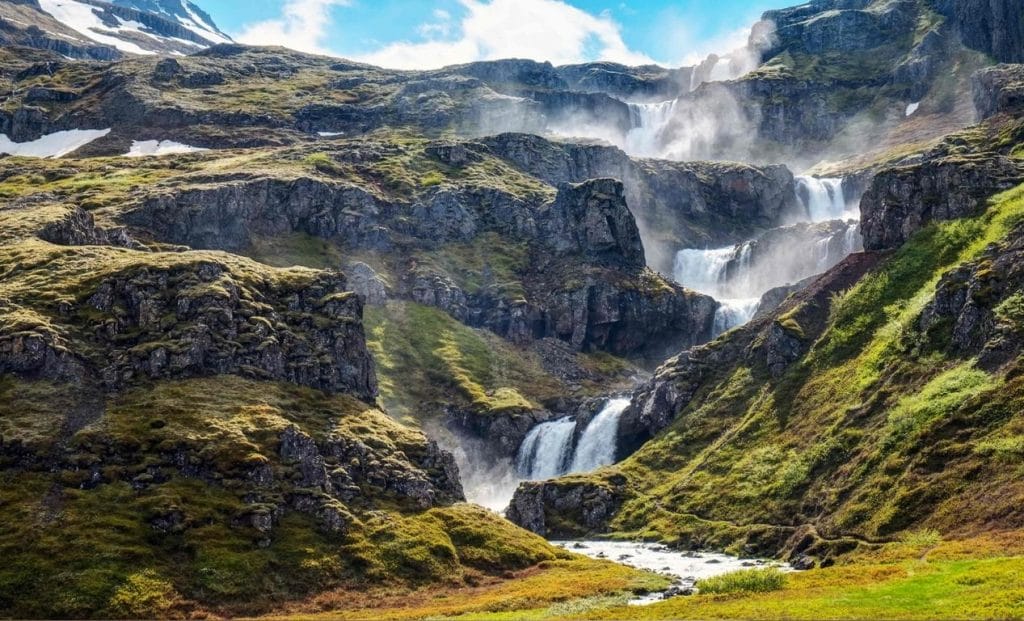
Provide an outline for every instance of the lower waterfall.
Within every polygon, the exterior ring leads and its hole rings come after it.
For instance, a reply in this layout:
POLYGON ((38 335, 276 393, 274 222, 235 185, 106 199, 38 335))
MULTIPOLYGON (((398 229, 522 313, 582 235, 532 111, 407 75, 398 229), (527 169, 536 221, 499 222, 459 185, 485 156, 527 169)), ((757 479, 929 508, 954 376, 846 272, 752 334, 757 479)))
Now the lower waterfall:
POLYGON ((589 424, 579 439, 570 468, 569 472, 586 472, 614 463, 617 446, 617 436, 620 416, 630 404, 630 399, 616 398, 609 401, 605 406, 589 424))
POLYGON ((630 403, 630 399, 614 398, 609 400, 583 431, 574 447, 577 424, 575 420, 569 417, 537 425, 530 430, 519 449, 516 461, 516 472, 526 480, 543 480, 570 473, 587 472, 615 462, 619 419, 630 403))
POLYGON ((760 304, 760 297, 739 299, 718 299, 720 305, 716 310, 713 322, 712 334, 713 339, 725 332, 748 322, 755 314, 760 304))
POLYGON ((570 416, 556 421, 543 423, 532 428, 521 445, 517 455, 516 466, 518 474, 528 480, 541 480, 551 478, 565 473, 567 466, 570 462, 573 437, 575 432, 576 423, 570 416))

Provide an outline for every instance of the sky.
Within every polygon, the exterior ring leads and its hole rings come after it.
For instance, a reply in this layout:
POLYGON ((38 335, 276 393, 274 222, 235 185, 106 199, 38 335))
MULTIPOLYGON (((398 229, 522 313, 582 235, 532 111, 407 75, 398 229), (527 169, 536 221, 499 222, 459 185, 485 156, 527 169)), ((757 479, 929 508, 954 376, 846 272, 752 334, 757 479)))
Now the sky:
POLYGON ((749 28, 765 10, 788 4, 782 0, 316 0, 193 0, 210 14, 220 28, 240 42, 259 45, 281 45, 308 52, 333 55, 392 68, 423 69, 473 61, 516 57, 562 64, 606 60, 632 65, 654 63, 672 67, 694 64, 712 52, 725 53, 742 46, 749 28))

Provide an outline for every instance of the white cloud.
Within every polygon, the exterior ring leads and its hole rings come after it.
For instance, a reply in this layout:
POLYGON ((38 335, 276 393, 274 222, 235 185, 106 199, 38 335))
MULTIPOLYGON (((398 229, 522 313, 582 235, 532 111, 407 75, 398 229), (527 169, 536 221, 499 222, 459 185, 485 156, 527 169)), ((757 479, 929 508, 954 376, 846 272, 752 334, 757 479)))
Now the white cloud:
POLYGON ((281 17, 246 25, 241 33, 233 37, 239 42, 255 45, 279 45, 305 52, 327 54, 332 53, 324 47, 331 23, 330 11, 333 7, 349 5, 351 0, 287 0, 283 5, 281 17))
POLYGON ((360 56, 358 60, 386 67, 407 69, 430 68, 474 61, 507 58, 525 58, 562 64, 600 60, 613 61, 631 65, 653 63, 648 56, 631 50, 622 39, 619 25, 606 14, 595 16, 559 0, 460 0, 467 12, 453 31, 460 33, 457 39, 430 39, 431 35, 442 35, 449 31, 436 24, 422 26, 420 31, 428 40, 417 42, 400 42, 389 44, 377 51, 360 56))

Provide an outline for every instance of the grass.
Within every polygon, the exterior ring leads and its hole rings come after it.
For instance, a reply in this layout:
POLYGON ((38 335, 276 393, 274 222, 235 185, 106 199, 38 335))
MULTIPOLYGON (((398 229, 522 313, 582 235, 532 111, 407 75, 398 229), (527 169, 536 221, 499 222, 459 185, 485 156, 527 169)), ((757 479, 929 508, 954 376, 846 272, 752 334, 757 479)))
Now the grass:
POLYGON ((410 302, 391 301, 384 309, 367 308, 365 316, 368 345, 376 360, 382 400, 393 414, 422 416, 434 406, 439 412, 442 404, 460 403, 484 414, 521 411, 538 407, 539 403, 563 390, 558 382, 543 372, 535 356, 486 331, 469 328, 437 309, 410 302))
POLYGON ((967 560, 933 561, 910 560, 892 564, 856 564, 790 575, 783 588, 765 593, 700 594, 696 596, 678 598, 644 607, 625 607, 608 610, 592 618, 628 619, 708 618, 725 619, 992 619, 1019 618, 1024 612, 1024 590, 1015 576, 1024 569, 1024 557, 1005 557, 967 560))
MULTIPOLYGON (((225 376, 159 383, 129 391, 108 401, 96 418, 68 438, 63 459, 70 465, 56 472, 9 470, 0 476, 0 509, 6 520, 0 531, 0 551, 6 560, 0 570, 0 609, 15 617, 149 617, 187 614, 255 614, 341 588, 386 588, 408 592, 427 584, 452 590, 483 582, 500 583, 505 573, 568 560, 571 555, 477 506, 458 504, 425 509, 384 483, 406 477, 413 485, 437 476, 423 434, 397 423, 375 408, 345 396, 329 397, 310 389, 225 376), (347 467, 358 490, 350 503, 324 497, 316 490, 302 490, 298 468, 278 454, 281 432, 294 425, 320 443, 338 442, 342 457, 325 455, 325 465, 331 473, 347 467), (328 502, 347 520, 344 532, 324 531, 315 511, 296 511, 287 499, 297 494, 328 502), (257 531, 250 516, 275 515, 270 531, 257 531), (254 484, 251 474, 261 467, 272 473, 266 483, 254 484)), ((47 385, 4 387, 5 395, 42 394, 47 385)), ((625 583, 642 577, 635 572, 616 569, 625 583)), ((558 588, 567 596, 574 593, 565 581, 558 588)))
POLYGON ((776 568, 757 568, 759 569, 740 570, 700 580, 696 585, 701 594, 761 593, 775 591, 782 589, 786 581, 786 574, 776 568))

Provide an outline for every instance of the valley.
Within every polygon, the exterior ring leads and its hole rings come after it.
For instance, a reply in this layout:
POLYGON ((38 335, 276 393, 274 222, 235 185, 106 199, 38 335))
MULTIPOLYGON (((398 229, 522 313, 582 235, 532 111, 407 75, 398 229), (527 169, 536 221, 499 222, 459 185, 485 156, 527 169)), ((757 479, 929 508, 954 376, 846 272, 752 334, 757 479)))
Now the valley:
POLYGON ((498 59, 425 70, 387 69, 331 56, 236 43, 196 3, 185 0, 10 0, 0 3, 0 526, 0 615, 14 618, 647 619, 683 618, 990 619, 1024 616, 1022 513, 1024 293, 1024 12, 1015 0, 822 0, 766 12, 741 47, 684 67, 498 59))

